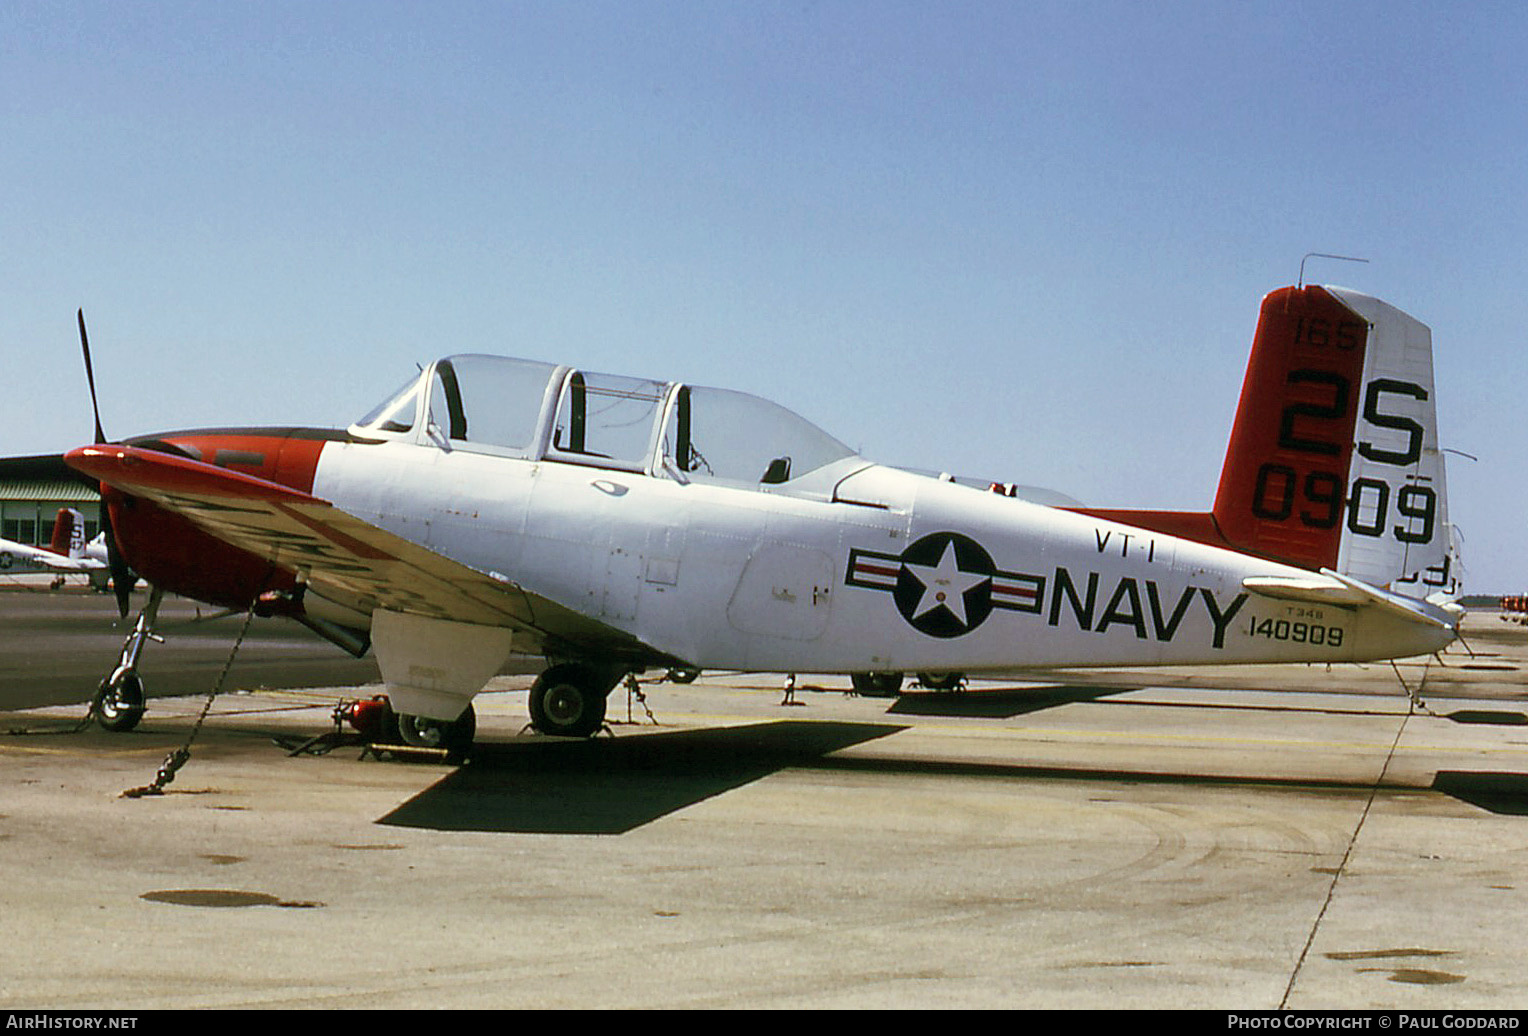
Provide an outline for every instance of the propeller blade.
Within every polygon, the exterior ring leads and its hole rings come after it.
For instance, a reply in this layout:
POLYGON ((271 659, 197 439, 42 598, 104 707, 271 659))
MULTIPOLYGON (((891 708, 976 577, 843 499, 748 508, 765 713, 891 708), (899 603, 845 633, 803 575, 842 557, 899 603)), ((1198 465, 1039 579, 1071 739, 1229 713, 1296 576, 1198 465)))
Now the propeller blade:
POLYGON ((103 497, 100 507, 100 528, 104 533, 108 559, 108 566, 119 611, 119 617, 125 620, 130 610, 131 594, 136 582, 136 576, 126 562, 118 548, 107 502, 103 497))
MULTIPOLYGON (((120 617, 125 619, 130 609, 131 594, 137 578, 118 549, 107 503, 103 495, 99 512, 99 527, 104 532, 108 558, 108 564, 120 617)), ((83 308, 76 311, 83 357, 94 417, 94 442, 101 445, 107 442, 100 418, 97 394, 83 308)))
POLYGON ((82 307, 77 312, 78 325, 88 384, 90 391, 95 423, 94 431, 95 443, 99 444, 107 442, 100 418, 87 332, 82 307))

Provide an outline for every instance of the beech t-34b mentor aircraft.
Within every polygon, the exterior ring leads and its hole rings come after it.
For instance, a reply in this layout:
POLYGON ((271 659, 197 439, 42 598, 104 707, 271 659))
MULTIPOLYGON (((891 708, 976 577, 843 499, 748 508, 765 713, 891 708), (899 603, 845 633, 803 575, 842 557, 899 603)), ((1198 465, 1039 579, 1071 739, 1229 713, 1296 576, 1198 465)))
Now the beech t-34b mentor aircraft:
MULTIPOLYGON (((549 734, 589 736, 602 727, 606 696, 626 674, 652 667, 856 674, 1011 672, 1026 667, 1377 660, 1436 652, 1454 640, 1460 611, 1424 597, 1429 584, 1448 577, 1446 493, 1434 411, 1430 331, 1395 307, 1353 291, 1313 286, 1281 289, 1266 297, 1213 511, 1198 513, 1057 508, 873 463, 789 410, 741 392, 588 372, 546 363, 471 354, 439 359, 346 431, 251 429, 169 433, 73 450, 66 462, 102 482, 116 549, 151 586, 206 602, 295 618, 359 653, 372 646, 393 707, 414 732, 470 739, 472 698, 514 653, 546 659, 529 699, 534 728, 549 734)), ((119 726, 142 711, 135 652, 103 688, 119 726)))

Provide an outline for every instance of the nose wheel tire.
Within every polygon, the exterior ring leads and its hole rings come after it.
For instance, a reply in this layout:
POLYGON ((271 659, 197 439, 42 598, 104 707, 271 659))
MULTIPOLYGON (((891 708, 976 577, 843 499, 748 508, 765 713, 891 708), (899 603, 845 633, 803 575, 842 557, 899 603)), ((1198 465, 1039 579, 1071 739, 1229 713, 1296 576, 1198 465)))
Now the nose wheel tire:
POLYGON ((145 700, 142 682, 136 674, 128 673, 113 683, 103 682, 97 694, 95 713, 98 724, 107 731, 122 732, 132 730, 140 722, 145 710, 145 700))
POLYGON ((537 679, 530 692, 529 706, 532 727, 540 733, 556 736, 592 738, 603 727, 608 694, 613 684, 589 667, 573 664, 552 666, 537 679))

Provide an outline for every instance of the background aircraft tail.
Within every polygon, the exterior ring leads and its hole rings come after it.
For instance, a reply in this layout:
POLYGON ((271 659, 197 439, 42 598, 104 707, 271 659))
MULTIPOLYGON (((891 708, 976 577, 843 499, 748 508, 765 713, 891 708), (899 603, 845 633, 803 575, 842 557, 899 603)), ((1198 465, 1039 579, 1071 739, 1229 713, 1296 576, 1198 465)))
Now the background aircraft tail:
POLYGON ((1243 551, 1313 570, 1330 569, 1360 582, 1412 596, 1411 587, 1425 587, 1419 598, 1437 588, 1426 583, 1453 579, 1444 465, 1438 442, 1429 327, 1383 301, 1348 289, 1310 286, 1281 288, 1265 297, 1214 505, 1210 514, 1086 510, 1093 514, 1243 551))
POLYGON ((53 527, 49 548, 54 553, 66 557, 75 559, 85 556, 85 524, 81 512, 71 508, 60 508, 57 513, 53 527))

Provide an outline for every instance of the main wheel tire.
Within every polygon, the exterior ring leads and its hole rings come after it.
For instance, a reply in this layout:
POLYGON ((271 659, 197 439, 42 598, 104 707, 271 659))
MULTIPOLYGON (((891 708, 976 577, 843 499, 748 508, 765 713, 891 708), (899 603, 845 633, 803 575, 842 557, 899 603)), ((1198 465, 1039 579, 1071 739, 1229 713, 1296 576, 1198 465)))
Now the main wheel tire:
POLYGON ((919 672, 917 676, 919 683, 925 688, 933 690, 948 691, 958 690, 961 686, 964 679, 964 674, 957 672, 919 672))
POLYGON ((613 687, 590 667, 576 664, 562 664, 551 667, 538 677, 530 692, 529 709, 533 728, 544 735, 590 738, 603 727, 609 690, 613 687))
POLYGON ((96 720, 101 727, 111 732, 123 732, 131 730, 140 722, 145 710, 145 699, 142 681, 135 673, 128 673, 111 686, 104 682, 98 692, 95 710, 96 720))
POLYGON ((475 708, 471 704, 454 720, 446 721, 404 713, 393 713, 399 741, 408 746, 445 749, 448 760, 460 760, 468 754, 474 742, 476 725, 475 708))
POLYGON ((851 674, 851 682, 856 692, 865 697, 896 697, 900 692, 904 676, 901 672, 871 672, 851 674))
POLYGON ((667 670, 666 677, 670 682, 678 684, 691 684, 702 674, 699 668, 677 667, 667 670))

